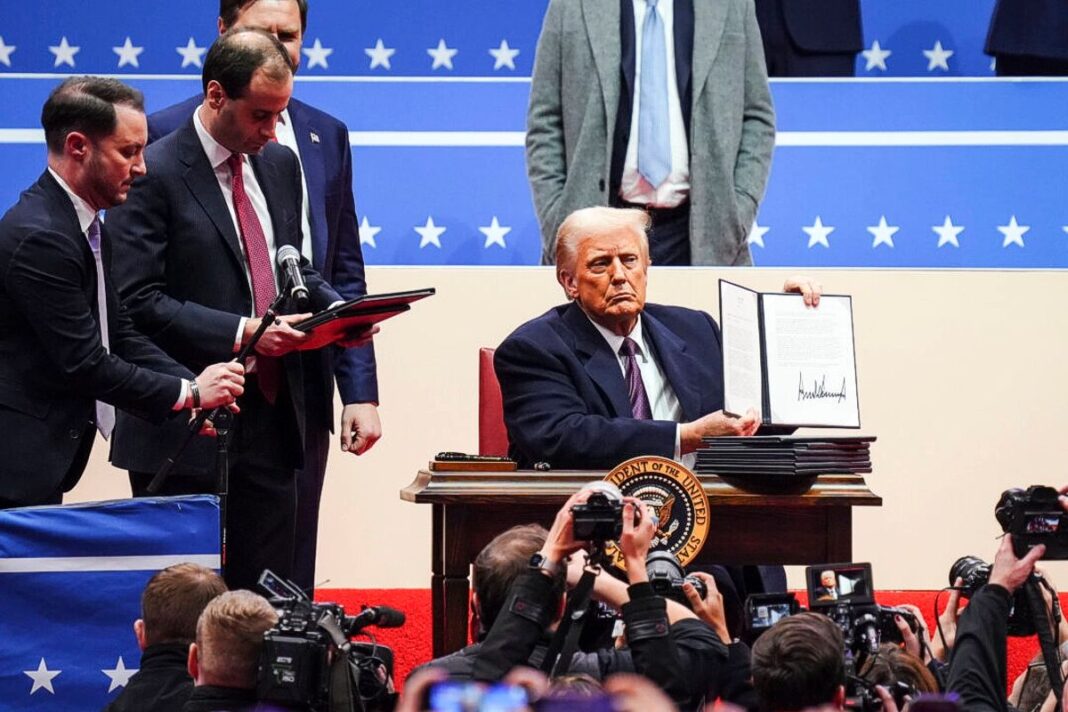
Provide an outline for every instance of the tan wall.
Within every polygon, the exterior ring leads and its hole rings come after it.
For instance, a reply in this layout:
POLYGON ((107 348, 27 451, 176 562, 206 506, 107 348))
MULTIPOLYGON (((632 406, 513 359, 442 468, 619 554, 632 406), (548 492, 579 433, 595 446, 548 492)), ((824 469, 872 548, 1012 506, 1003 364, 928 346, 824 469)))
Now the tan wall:
MULTIPOLYGON (((879 588, 937 588, 943 586, 950 562, 968 552, 991 559, 997 545, 993 507, 1003 489, 1015 485, 1068 483, 1064 452, 1068 421, 1064 400, 1068 390, 1068 331, 1060 311, 1068 305, 1068 273, 1050 272, 828 270, 813 273, 830 292, 853 294, 863 432, 877 436, 869 485, 885 499, 883 508, 859 510, 854 517, 854 558, 873 562, 875 582, 879 588)), ((428 587, 430 509, 400 501, 397 493, 438 450, 477 451, 477 348, 498 343, 513 327, 563 300, 551 272, 543 268, 371 268, 367 279, 376 293, 434 285, 438 295, 415 306, 411 313, 386 323, 377 343, 384 437, 372 451, 360 458, 336 452, 331 456, 320 527, 319 579, 330 587, 428 587)), ((726 269, 653 269, 649 290, 655 301, 705 309, 717 315, 716 279, 722 276, 759 290, 777 290, 791 270, 726 269)), ((106 448, 100 443, 84 478, 67 501, 119 498, 128 493, 125 475, 105 463, 106 448)), ((803 586, 797 570, 790 570, 792 586, 803 586)), ((1068 586, 1068 572, 1058 576, 1068 586)))

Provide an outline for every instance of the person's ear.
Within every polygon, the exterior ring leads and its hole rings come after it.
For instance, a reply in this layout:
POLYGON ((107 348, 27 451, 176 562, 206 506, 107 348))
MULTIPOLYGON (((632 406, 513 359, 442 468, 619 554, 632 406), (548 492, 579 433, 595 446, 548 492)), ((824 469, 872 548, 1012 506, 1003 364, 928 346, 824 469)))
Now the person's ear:
POLYGON ((468 634, 470 640, 477 641, 482 630, 482 624, 480 612, 480 602, 479 604, 477 593, 472 593, 470 604, 470 613, 468 634))
POLYGON ((578 288, 577 281, 571 272, 562 268, 558 268, 557 273, 557 278, 569 300, 573 300, 577 299, 578 293, 578 288))
POLYGON ((227 30, 224 23, 223 19, 221 16, 217 18, 217 25, 218 31, 220 35, 224 34, 227 30))
POLYGON ((66 137, 64 144, 64 153, 78 162, 82 162, 87 158, 91 142, 85 134, 77 131, 71 131, 66 137))
POLYGON ((215 111, 221 110, 226 101, 227 97, 225 91, 220 83, 216 80, 210 80, 205 91, 205 95, 209 108, 215 111))
POLYGON ((190 643, 187 661, 187 670, 191 678, 196 682, 199 676, 199 661, 198 656, 199 652, 196 642, 190 643))
POLYGON ((833 700, 835 708, 839 710, 845 710, 846 691, 844 686, 840 685, 837 689, 833 700))
POLYGON ((147 648, 147 644, 145 633, 144 623, 143 619, 137 619, 133 625, 136 639, 140 650, 143 651, 147 648))

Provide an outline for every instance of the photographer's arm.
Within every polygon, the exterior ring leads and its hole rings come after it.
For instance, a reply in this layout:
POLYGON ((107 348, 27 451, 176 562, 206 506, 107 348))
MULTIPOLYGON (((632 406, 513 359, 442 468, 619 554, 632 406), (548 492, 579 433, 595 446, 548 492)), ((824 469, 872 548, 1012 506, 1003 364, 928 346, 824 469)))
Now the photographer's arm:
POLYGON ((1016 559, 1012 549, 1011 535, 1006 534, 995 558, 988 584, 979 589, 960 616, 947 681, 947 689, 960 695, 963 708, 969 710, 995 710, 1002 712, 1007 709, 1005 697, 1007 623, 1013 592, 1028 579, 1036 562, 1044 552, 1044 546, 1035 547, 1022 559, 1016 559))

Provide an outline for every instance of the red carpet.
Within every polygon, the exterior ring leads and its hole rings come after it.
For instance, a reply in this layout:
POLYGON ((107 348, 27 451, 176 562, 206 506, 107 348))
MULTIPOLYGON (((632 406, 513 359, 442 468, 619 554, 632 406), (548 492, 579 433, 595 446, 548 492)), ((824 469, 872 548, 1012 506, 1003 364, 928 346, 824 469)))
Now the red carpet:
MULTIPOLYGON (((371 629, 379 642, 393 648, 395 655, 395 677, 399 688, 412 668, 432 659, 432 627, 430 589, 323 589, 316 591, 316 600, 340 603, 351 616, 359 612, 361 605, 387 605, 405 612, 407 619, 403 627, 392 629, 371 629)), ((935 632, 934 603, 937 591, 881 591, 877 593, 877 601, 885 606, 910 603, 919 606, 934 636, 935 632)), ((1038 651, 1037 637, 1008 639, 1008 673, 1007 688, 1038 651)), ((1068 611, 1068 594, 1062 594, 1062 606, 1068 611)), ((944 609, 947 595, 943 594, 939 600, 940 610, 944 609)), ((805 595, 802 591, 798 599, 805 604, 805 595)))

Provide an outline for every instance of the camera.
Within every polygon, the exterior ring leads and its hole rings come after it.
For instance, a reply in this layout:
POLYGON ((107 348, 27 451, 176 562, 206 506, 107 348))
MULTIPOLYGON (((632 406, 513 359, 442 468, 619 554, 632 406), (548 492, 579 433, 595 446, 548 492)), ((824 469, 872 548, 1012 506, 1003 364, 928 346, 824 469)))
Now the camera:
POLYGON ((904 608, 878 605, 874 600, 871 567, 869 563, 811 565, 805 569, 810 609, 828 616, 840 627, 845 641, 846 653, 862 662, 866 656, 875 652, 881 642, 903 643, 902 634, 895 621, 896 616, 902 618, 914 633, 919 630, 919 624, 914 615, 904 608))
POLYGON ((351 643, 350 638, 368 626, 395 627, 404 624, 404 614, 386 607, 366 608, 355 616, 348 616, 340 604, 313 602, 295 585, 265 570, 258 583, 269 595, 269 600, 278 614, 278 623, 265 633, 257 674, 257 700, 319 710, 345 709, 360 712, 381 705, 388 708, 392 695, 386 682, 392 677, 393 655, 389 648, 372 643, 351 643))
POLYGON ((745 640, 751 644, 755 640, 779 620, 799 612, 801 608, 793 592, 781 593, 751 594, 746 598, 744 606, 744 618, 743 623, 745 640))
POLYGON ((686 575, 683 567, 674 554, 670 551, 659 550, 649 552, 646 559, 646 565, 649 581, 656 593, 665 598, 670 598, 690 608, 690 603, 682 588, 684 583, 692 584, 700 598, 704 599, 707 594, 707 587, 702 579, 694 574, 686 575))
MULTIPOLYGON (((949 582, 952 587, 958 577, 962 579, 961 595, 966 598, 974 596, 977 590, 988 583, 992 566, 976 556, 963 556, 953 563, 949 572, 949 582)), ((1016 637, 1027 637, 1036 634, 1034 620, 1024 587, 1020 587, 1013 595, 1010 607, 1007 634, 1016 637)))
POLYGON ((585 503, 575 505, 570 509, 573 516, 573 535, 575 540, 599 542, 616 541, 621 536, 623 527, 622 516, 623 509, 622 494, 618 488, 610 483, 602 481, 595 481, 583 487, 592 491, 585 503))
POLYGON ((1024 556, 1030 549, 1042 543, 1046 546, 1043 560, 1068 560, 1068 515, 1060 504, 1059 492, 1053 487, 1034 485, 1025 490, 1018 488, 1009 489, 1003 492, 995 508, 995 515, 1003 530, 1012 535, 1015 555, 1019 558, 1024 556))

